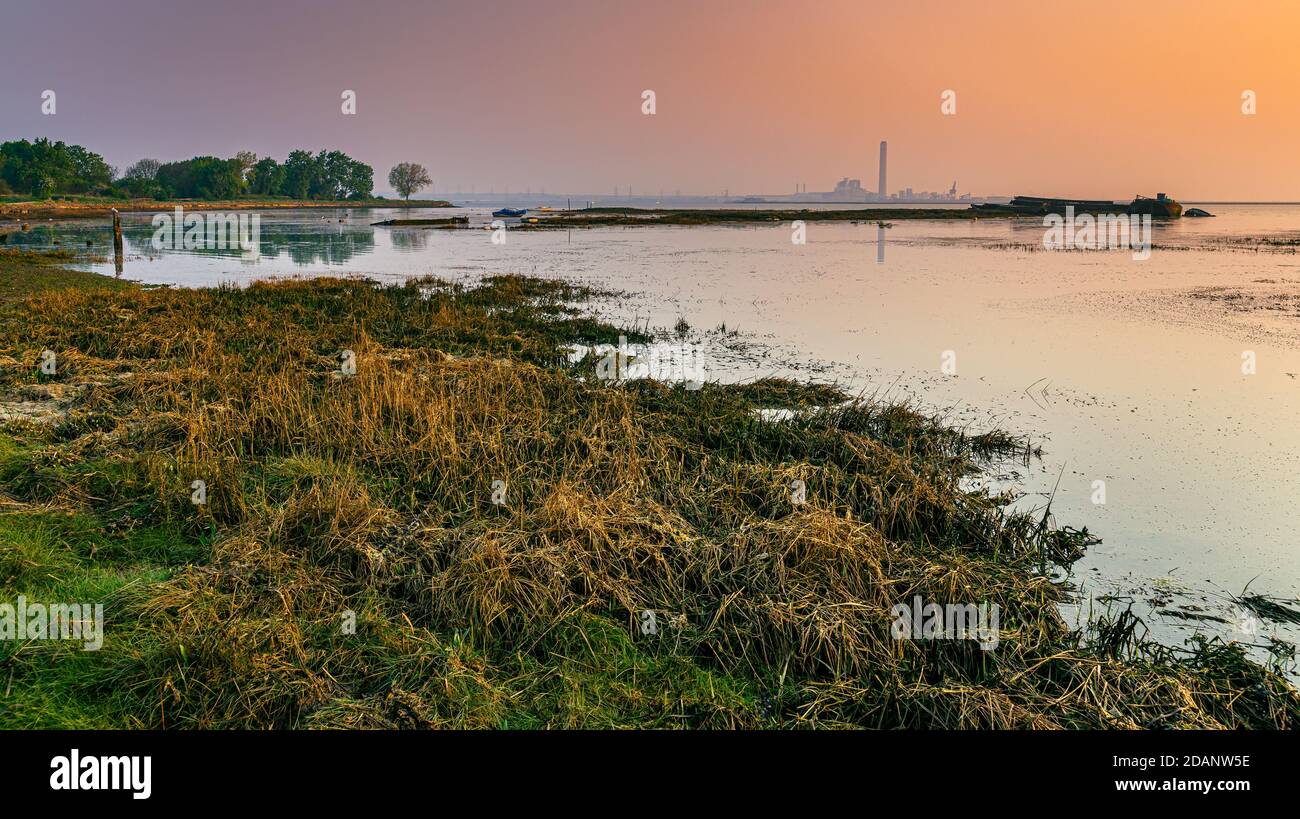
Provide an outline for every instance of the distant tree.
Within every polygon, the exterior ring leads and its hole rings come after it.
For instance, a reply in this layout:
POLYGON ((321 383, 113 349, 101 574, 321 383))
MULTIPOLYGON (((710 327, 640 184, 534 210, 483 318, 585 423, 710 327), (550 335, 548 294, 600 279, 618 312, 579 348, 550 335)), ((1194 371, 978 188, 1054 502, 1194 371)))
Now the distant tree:
POLYGON ((257 156, 254 152, 248 151, 240 151, 236 153, 235 160, 240 168, 241 173, 245 173, 253 167, 258 160, 257 156))
POLYGON ((113 176, 113 170, 100 156, 78 145, 71 145, 42 138, 34 141, 20 140, 3 143, 0 147, 0 177, 12 190, 43 197, 56 193, 74 193, 97 192, 108 186, 113 176))
POLYGON ((243 192, 244 184, 238 159, 222 159, 214 157, 201 157, 193 160, 196 164, 195 172, 196 196, 205 199, 229 199, 236 198, 243 192))
POLYGON ((26 186, 32 195, 38 199, 43 199, 48 197, 56 191, 56 183, 54 177, 48 173, 38 170, 28 172, 25 178, 26 186))
POLYGON ((282 193, 294 199, 307 199, 312 188, 317 170, 315 159, 309 151, 296 150, 291 152, 283 165, 284 176, 282 188, 282 193))
POLYGON ((291 152, 282 167, 283 175, 280 192, 295 199, 337 200, 366 198, 371 196, 373 188, 373 170, 370 166, 358 161, 339 151, 320 151, 316 156, 307 151, 298 150, 291 152))
POLYGON ((169 193, 153 179, 124 177, 113 182, 113 189, 128 198, 169 199, 169 193))
POLYGON ((159 160, 151 158, 144 158, 129 166, 125 174, 124 178, 130 180, 154 180, 162 163, 159 160))
POLYGON ((349 199, 366 199, 372 197, 374 184, 372 167, 358 161, 352 161, 345 176, 344 185, 349 199))
POLYGON ((308 195, 313 199, 337 200, 345 198, 344 185, 352 160, 340 151, 321 151, 313 159, 315 169, 308 195))
POLYGON ((373 187, 373 168, 354 159, 339 151, 322 151, 313 158, 314 170, 308 196, 313 199, 331 199, 336 200, 366 198, 371 195, 373 187))
POLYGON ((284 168, 277 163, 273 158, 268 157, 257 161, 247 175, 248 189, 255 194, 272 196, 281 194, 285 176, 284 168))
POLYGON ((431 180, 425 168, 419 164, 402 162, 391 169, 388 180, 394 190, 408 200, 413 193, 431 184, 431 180))
POLYGON ((249 175, 258 160, 257 156, 254 152, 248 151, 238 151, 233 161, 236 164, 241 181, 246 190, 249 186, 249 175))
POLYGON ((242 151, 230 160, 206 155, 168 163, 147 157, 131 165, 122 177, 98 155, 79 146, 39 139, 5 142, 0 145, 0 189, 43 198, 58 193, 90 193, 120 197, 207 199, 231 199, 247 193, 262 195, 285 195, 299 199, 356 200, 373 196, 373 168, 339 151, 293 151, 282 165, 271 158, 259 159, 251 151, 242 151))
POLYGON ((155 182, 171 197, 191 198, 193 196, 192 161, 162 163, 155 174, 155 182))
MULTIPOLYGON (((65 149, 71 165, 71 170, 68 176, 58 181, 59 191, 84 193, 98 190, 109 185, 113 176, 113 170, 100 155, 92 152, 79 145, 67 145, 65 149)), ((64 144, 57 143, 56 147, 64 144)))
POLYGON ((237 197, 243 191, 243 180, 240 174, 238 161, 233 159, 221 159, 209 155, 179 162, 163 164, 158 170, 155 181, 172 196, 182 198, 215 199, 228 199, 237 197))

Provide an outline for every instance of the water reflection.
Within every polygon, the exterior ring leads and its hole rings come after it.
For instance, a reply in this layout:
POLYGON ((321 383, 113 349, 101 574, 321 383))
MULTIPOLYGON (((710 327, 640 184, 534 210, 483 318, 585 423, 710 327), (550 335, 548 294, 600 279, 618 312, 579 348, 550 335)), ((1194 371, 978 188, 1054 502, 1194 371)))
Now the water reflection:
POLYGON ((155 248, 153 241, 155 230, 151 225, 135 224, 122 228, 130 256, 142 257, 152 260, 169 255, 177 255, 237 259, 247 263, 271 261, 285 257, 297 266, 342 265, 375 250, 375 229, 368 226, 334 225, 319 227, 300 224, 264 224, 260 232, 260 240, 246 250, 233 243, 205 242, 196 248, 175 250, 155 248))
POLYGON ((429 231, 424 229, 390 230, 390 239, 393 247, 398 250, 408 252, 418 251, 427 248, 429 244, 429 231))

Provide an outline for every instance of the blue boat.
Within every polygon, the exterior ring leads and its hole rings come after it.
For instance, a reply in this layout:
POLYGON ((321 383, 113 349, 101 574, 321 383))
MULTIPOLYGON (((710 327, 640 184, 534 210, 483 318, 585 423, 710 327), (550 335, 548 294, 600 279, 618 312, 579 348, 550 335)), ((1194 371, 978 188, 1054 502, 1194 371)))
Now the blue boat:
POLYGON ((492 212, 493 217, 521 217, 528 213, 526 209, 503 208, 492 212))

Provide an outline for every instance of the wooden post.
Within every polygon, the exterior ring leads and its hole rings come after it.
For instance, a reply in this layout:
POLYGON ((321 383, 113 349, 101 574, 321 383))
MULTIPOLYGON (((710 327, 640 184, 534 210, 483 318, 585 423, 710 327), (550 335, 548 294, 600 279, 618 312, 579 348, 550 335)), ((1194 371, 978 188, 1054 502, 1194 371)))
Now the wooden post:
POLYGON ((117 274, 121 274, 123 270, 123 240, 120 215, 116 208, 113 208, 113 230, 114 252, 115 270, 117 274))

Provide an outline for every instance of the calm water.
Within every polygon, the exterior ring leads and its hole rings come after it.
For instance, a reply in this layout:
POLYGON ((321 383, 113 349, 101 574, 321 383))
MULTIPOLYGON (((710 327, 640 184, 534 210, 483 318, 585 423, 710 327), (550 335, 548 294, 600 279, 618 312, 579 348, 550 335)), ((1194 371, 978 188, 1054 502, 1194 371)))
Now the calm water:
MULTIPOLYGON (((507 271, 601 283, 635 295, 597 309, 615 321, 667 328, 684 316, 711 354, 710 377, 730 381, 772 374, 840 381, 858 390, 914 400, 964 426, 1000 426, 1043 442, 1044 462, 998 478, 1027 492, 1022 504, 1041 507, 1055 486, 1052 509, 1059 522, 1087 528, 1104 539, 1073 570, 1085 611, 1133 604, 1160 636, 1176 642, 1194 628, 1261 645, 1270 632, 1296 642, 1298 631, 1263 623, 1255 636, 1237 626, 1242 614, 1226 598, 1245 589, 1295 600, 1300 590, 1300 254, 1300 206, 1205 206, 1218 217, 1155 226, 1152 258, 1136 262, 1128 251, 1044 251, 1042 225, 1031 221, 899 222, 886 230, 873 225, 807 225, 807 245, 792 245, 790 224, 756 227, 635 228, 508 233, 505 245, 492 244, 490 232, 370 228, 379 219, 427 214, 468 214, 476 226, 491 221, 487 209, 416 212, 378 210, 300 211, 265 215, 257 253, 152 250, 150 215, 127 216, 125 277, 144 282, 198 285, 280 276, 364 274, 384 281, 429 274, 458 280, 507 271), (1185 621, 1158 612, 1173 609, 1223 617, 1231 623, 1185 621), (1245 352, 1254 353, 1256 374, 1241 372, 1245 352), (1096 481, 1105 481, 1105 503, 1094 503, 1096 481), (945 353, 955 357, 956 374, 942 371, 945 353)), ((107 226, 50 224, 15 238, 26 243, 82 248, 89 237, 98 253, 112 253, 107 226)), ((112 262, 92 266, 112 276, 112 262)))

